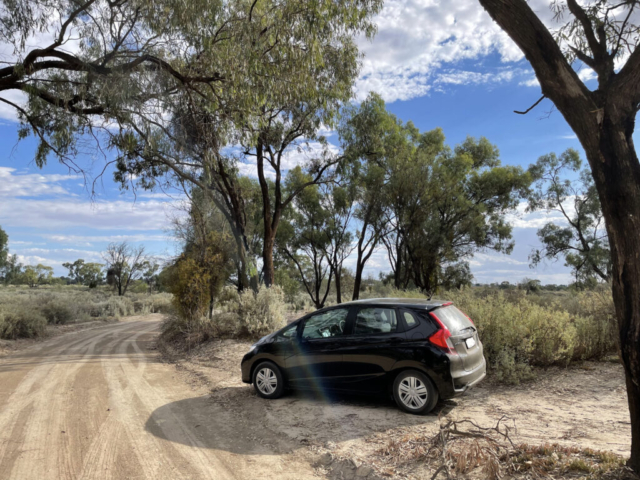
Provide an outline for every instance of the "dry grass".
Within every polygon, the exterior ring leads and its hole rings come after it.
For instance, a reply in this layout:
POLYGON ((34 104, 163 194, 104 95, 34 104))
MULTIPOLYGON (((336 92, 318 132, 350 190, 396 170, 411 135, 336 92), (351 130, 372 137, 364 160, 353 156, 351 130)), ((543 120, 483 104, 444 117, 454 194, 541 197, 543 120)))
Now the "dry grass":
POLYGON ((565 479, 569 478, 639 480, 625 465, 624 458, 610 452, 551 444, 535 446, 524 444, 514 444, 509 436, 516 426, 503 416, 495 426, 487 428, 469 420, 441 422, 440 428, 437 434, 405 433, 390 439, 376 453, 375 469, 384 476, 406 477, 426 467, 429 476, 419 475, 420 478, 441 479, 450 480, 468 478, 495 480, 506 478, 537 479, 565 479))

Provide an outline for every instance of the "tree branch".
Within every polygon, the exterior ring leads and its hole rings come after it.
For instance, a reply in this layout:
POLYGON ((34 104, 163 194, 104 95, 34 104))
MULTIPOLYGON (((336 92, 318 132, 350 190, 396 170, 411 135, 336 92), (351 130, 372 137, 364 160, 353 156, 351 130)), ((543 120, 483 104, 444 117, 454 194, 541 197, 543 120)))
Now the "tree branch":
POLYGON ((530 107, 527 110, 523 111, 514 110, 514 113, 524 115, 531 111, 533 109, 539 104, 540 104, 542 100, 546 98, 546 96, 544 95, 542 95, 539 100, 538 100, 530 107))

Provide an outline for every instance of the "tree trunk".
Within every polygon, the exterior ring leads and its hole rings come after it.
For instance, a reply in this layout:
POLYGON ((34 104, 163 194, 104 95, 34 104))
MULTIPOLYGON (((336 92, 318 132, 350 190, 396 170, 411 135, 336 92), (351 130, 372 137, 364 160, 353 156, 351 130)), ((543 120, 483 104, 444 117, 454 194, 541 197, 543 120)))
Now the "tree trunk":
POLYGON ((249 273, 248 257, 245 239, 240 235, 236 235, 234 230, 234 238, 236 242, 238 257, 238 291, 242 291, 248 288, 251 288, 255 291, 257 291, 257 282, 252 282, 252 279, 249 273), (253 284, 253 283, 255 283, 255 289, 253 284))
MULTIPOLYGON (((532 66, 541 85, 542 93, 554 103, 578 137, 587 155, 603 211, 611 250, 612 272, 611 276, 613 297, 619 329, 620 349, 626 377, 632 436, 630 467, 640 474, 640 166, 632 138, 638 106, 638 58, 640 51, 636 48, 620 71, 615 72, 607 57, 606 39, 588 38, 595 68, 601 70, 598 74, 599 89, 591 92, 580 79, 565 57, 554 38, 525 0, 478 0, 482 6, 521 49, 532 66)), ((593 23, 587 18, 582 24, 593 29, 593 23)), ((574 1, 572 12, 582 8, 574 1)))
POLYGON ((342 267, 340 266, 341 267, 335 269, 335 281, 337 305, 342 303, 341 290, 341 273, 342 267))
MULTIPOLYGON (((628 465, 640 474, 640 166, 632 140, 635 112, 621 120, 615 119, 606 109, 600 130, 591 133, 583 142, 602 204, 611 249, 612 263, 612 289, 619 329, 620 349, 625 371, 632 432, 631 458, 628 465), (599 138, 599 143, 592 141, 599 138)), ((613 115, 620 110, 612 108, 613 115)))
POLYGON ((361 286, 363 269, 364 265, 362 263, 359 255, 357 264, 356 269, 354 283, 354 288, 352 298, 352 300, 358 300, 361 286))
POLYGON ((267 287, 271 287, 274 283, 275 275, 274 263, 273 258, 273 251, 275 242, 275 238, 270 236, 265 235, 263 246, 263 274, 264 282, 267 287))

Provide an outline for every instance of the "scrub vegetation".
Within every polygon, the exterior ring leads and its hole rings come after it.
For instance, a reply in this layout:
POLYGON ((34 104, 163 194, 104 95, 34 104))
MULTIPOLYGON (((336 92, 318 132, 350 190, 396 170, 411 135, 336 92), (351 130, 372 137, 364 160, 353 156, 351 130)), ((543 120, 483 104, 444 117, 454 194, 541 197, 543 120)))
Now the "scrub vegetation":
POLYGON ((166 293, 132 293, 125 296, 114 296, 110 290, 71 286, 57 287, 42 287, 35 289, 10 286, 0 288, 0 339, 32 338, 44 335, 46 325, 80 323, 90 321, 115 319, 131 315, 167 312, 171 304, 171 295, 166 293))

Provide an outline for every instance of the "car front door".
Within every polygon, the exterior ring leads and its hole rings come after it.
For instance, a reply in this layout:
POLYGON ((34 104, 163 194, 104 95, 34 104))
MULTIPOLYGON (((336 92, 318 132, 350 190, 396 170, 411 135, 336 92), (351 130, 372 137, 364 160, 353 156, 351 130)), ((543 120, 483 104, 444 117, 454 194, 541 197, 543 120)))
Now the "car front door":
POLYGON ((350 335, 346 336, 347 340, 341 350, 343 357, 343 369, 346 375, 342 383, 342 388, 361 391, 379 391, 384 384, 385 374, 390 371, 399 357, 398 351, 406 337, 396 309, 392 307, 386 307, 363 306, 356 308, 350 327, 350 335))
POLYGON ((342 371, 341 367, 342 359, 341 345, 344 338, 349 312, 348 308, 336 308, 312 315, 303 321, 299 334, 296 353, 286 359, 286 367, 292 384, 299 387, 316 389, 335 388, 342 371))

